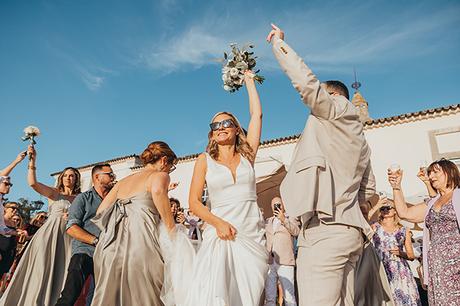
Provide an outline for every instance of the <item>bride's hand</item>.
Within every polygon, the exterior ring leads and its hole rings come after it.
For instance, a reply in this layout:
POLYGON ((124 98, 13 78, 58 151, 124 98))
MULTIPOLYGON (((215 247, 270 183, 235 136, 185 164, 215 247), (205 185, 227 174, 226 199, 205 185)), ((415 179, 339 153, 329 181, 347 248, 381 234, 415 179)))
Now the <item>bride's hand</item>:
POLYGON ((254 78, 255 76, 254 72, 250 70, 246 70, 244 73, 244 81, 246 85, 248 82, 252 82, 252 83, 254 82, 254 78))
POLYGON ((223 220, 221 220, 216 226, 216 232, 218 237, 223 240, 234 240, 237 232, 235 227, 234 227, 229 223, 223 220))

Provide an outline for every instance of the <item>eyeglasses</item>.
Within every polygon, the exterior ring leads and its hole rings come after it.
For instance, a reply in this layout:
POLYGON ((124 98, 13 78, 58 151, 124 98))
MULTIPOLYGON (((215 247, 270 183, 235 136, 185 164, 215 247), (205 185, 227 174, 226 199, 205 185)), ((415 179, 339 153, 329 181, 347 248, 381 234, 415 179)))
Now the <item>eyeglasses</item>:
POLYGON ((388 206, 384 206, 380 208, 380 211, 383 212, 387 212, 393 209, 394 209, 394 207, 388 206))
POLYGON ((99 172, 96 174, 105 174, 109 175, 112 179, 115 179, 116 177, 116 175, 112 172, 99 172))
POLYGON ((37 215, 37 220, 47 220, 48 217, 44 215, 39 215, 38 217, 37 215))
POLYGON ((221 128, 221 127, 226 128, 232 127, 236 127, 235 123, 231 119, 227 119, 219 122, 214 122, 210 124, 210 127, 212 131, 215 131, 221 128))

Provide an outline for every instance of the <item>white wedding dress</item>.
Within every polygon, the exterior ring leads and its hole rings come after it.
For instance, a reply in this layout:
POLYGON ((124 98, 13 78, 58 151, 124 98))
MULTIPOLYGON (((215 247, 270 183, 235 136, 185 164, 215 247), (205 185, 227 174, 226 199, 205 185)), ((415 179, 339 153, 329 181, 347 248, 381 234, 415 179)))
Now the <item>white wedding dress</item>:
POLYGON ((190 242, 182 232, 176 232, 172 243, 167 241, 164 231, 160 243, 165 252, 163 256, 166 262, 163 301, 165 305, 196 306, 258 306, 261 299, 268 268, 268 254, 265 247, 264 228, 264 221, 256 201, 257 199, 254 169, 249 161, 241 156, 240 163, 236 170, 236 182, 229 168, 216 162, 206 152, 207 160, 207 169, 206 180, 212 213, 233 225, 238 230, 234 241, 222 240, 217 236, 215 228, 207 225, 203 233, 203 240, 201 246, 196 255, 190 242))

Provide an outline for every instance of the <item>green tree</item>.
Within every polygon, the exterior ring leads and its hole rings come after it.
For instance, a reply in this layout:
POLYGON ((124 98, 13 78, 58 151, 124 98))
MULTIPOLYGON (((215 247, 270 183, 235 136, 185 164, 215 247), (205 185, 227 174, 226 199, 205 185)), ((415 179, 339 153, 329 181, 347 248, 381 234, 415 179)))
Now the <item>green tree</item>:
POLYGON ((24 222, 29 223, 31 218, 34 214, 34 213, 39 211, 43 208, 44 202, 40 200, 32 201, 27 200, 29 199, 20 198, 18 199, 19 209, 19 213, 22 217, 24 220, 24 222))

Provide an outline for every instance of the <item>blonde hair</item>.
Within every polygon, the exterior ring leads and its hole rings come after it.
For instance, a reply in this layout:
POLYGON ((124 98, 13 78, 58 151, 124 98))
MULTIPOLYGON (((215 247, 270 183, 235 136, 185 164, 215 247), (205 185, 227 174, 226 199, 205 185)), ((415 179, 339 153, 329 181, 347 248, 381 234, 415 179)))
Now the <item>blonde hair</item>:
MULTIPOLYGON (((244 157, 252 162, 255 160, 255 155, 254 151, 247 141, 245 132, 238 120, 232 113, 226 112, 220 112, 215 114, 211 120, 212 123, 218 115, 228 115, 231 119, 235 125, 238 131, 236 136, 235 147, 235 151, 240 154, 244 157)), ((219 155, 219 151, 217 142, 212 139, 213 133, 211 129, 208 134, 208 144, 206 148, 206 152, 215 160, 218 160, 219 155)))
MULTIPOLYGON (((394 221, 393 225, 398 226, 396 227, 401 228, 404 226, 400 223, 401 219, 398 214, 392 202, 392 205, 385 205, 391 207, 395 210, 394 221)), ((379 223, 383 220, 382 213, 383 212, 379 212, 379 217, 378 219, 379 223)))

